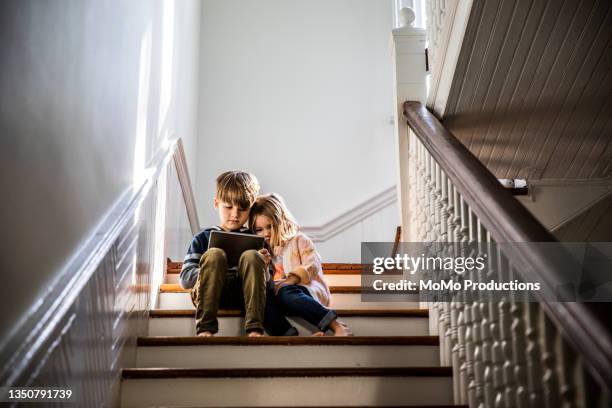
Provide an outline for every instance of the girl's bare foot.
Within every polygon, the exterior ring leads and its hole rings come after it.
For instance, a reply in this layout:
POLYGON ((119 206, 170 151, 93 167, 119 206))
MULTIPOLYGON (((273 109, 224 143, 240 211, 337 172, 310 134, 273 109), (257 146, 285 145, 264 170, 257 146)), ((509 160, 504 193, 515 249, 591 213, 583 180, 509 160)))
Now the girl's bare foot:
POLYGON ((197 336, 202 337, 211 337, 215 334, 209 331, 204 331, 197 334, 199 335, 197 336))
POLYGON ((325 336, 325 333, 322 331, 317 331, 312 334, 312 336, 320 337, 325 336))
POLYGON ((330 324, 330 328, 334 331, 334 336, 354 336, 352 332, 348 326, 344 323, 337 320, 335 320, 330 324))
POLYGON ((253 331, 248 332, 247 336, 250 337, 259 337, 263 336, 263 333, 261 331, 255 330, 251 330, 253 331))

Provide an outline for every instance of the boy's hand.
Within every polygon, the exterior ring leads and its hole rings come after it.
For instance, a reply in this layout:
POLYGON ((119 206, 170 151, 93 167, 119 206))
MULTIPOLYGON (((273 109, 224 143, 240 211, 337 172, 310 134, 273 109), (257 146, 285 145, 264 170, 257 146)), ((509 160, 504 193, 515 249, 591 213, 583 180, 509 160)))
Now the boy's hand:
POLYGON ((270 264, 271 260, 271 255, 267 249, 265 248, 263 248, 258 251, 262 256, 266 267, 270 264))

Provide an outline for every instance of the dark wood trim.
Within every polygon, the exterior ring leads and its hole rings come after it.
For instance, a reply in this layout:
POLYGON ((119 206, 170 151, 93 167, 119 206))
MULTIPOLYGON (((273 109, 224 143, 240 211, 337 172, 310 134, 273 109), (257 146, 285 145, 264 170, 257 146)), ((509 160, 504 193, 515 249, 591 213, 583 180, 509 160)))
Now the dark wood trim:
MULTIPOLYGON (((368 267, 368 265, 354 264, 324 264, 323 269, 323 273, 326 275, 360 275, 362 270, 363 269, 368 267)), ((177 262, 172 262, 167 265, 172 265, 172 267, 168 266, 166 273, 171 275, 174 274, 180 274, 181 267, 175 265, 183 265, 177 262)))
POLYGON ((182 337, 168 336, 152 336, 148 337, 138 337, 136 345, 145 347, 160 346, 193 346, 197 345, 220 346, 322 346, 355 346, 359 345, 378 346, 391 346, 414 345, 439 346, 439 336, 361 336, 343 337, 325 336, 321 337, 313 336, 294 336, 290 337, 276 336, 251 337, 243 336, 221 336, 209 337, 187 336, 182 337))
MULTIPOLYGON (((556 242, 554 236, 517 200, 512 196, 512 192, 502 186, 497 179, 482 163, 419 102, 409 101, 404 103, 404 113, 409 127, 440 166, 495 241, 499 243, 556 242)), ((609 304, 566 302, 549 302, 542 299, 540 303, 566 339, 583 358, 595 378, 612 393, 612 327, 609 323, 609 304)), ((560 277, 557 272, 576 262, 568 255, 549 256, 536 246, 516 245, 506 245, 504 254, 513 264, 517 273, 531 282, 536 279, 546 287, 555 288, 561 298, 572 299, 571 294, 562 292, 569 288, 559 288, 560 277)))
MULTIPOLYGON (((395 405, 391 406, 376 406, 379 408, 468 408, 470 407, 467 405, 412 405, 395 405)), ((357 408, 354 406, 334 406, 334 408, 357 408)), ((292 406, 292 408, 312 408, 312 406, 309 407, 305 406, 292 406)), ((222 408, 244 408, 242 407, 231 407, 225 406, 222 408)), ((261 408, 279 408, 277 407, 268 406, 266 407, 258 407, 261 408)), ((361 408, 366 408, 365 407, 359 407, 361 408)))
POLYGON ((397 226, 396 229, 392 251, 390 255, 392 258, 396 256, 401 239, 402 230, 401 226, 397 226))
MULTIPOLYGON (((376 406, 379 408, 469 408, 468 405, 411 405, 404 405, 382 406, 376 406)), ((334 408, 356 408, 356 406, 334 406, 334 408)), ((306 407, 308 406, 292 406, 292 408, 312 408, 312 406, 306 407)), ((225 406, 222 408, 245 408, 243 407, 231 407, 225 406)), ((266 407, 258 407, 261 408, 279 408, 277 407, 268 406, 266 407)), ((364 408, 367 406, 360 406, 359 408, 364 408)))
POLYGON ((370 368, 361 367, 355 368, 264 368, 234 369, 205 369, 183 368, 150 368, 122 369, 122 379, 185 378, 259 378, 282 377, 375 377, 448 377, 452 376, 452 367, 392 367, 370 368))
MULTIPOLYGON (((358 268, 344 268, 342 269, 323 269, 324 276, 325 275, 360 275, 361 273, 362 268, 356 269, 358 268)), ((180 274, 181 269, 179 268, 177 269, 169 269, 167 270, 167 274, 173 275, 174 274, 180 274)))
MULTIPOLYGON (((375 294, 379 292, 370 287, 363 288, 360 286, 330 286, 330 294, 355 294, 370 293, 375 294)), ((160 284, 160 293, 188 293, 191 291, 188 289, 184 289, 178 284, 166 284, 160 284)), ((395 291, 394 294, 418 294, 418 291, 410 291, 407 290, 403 291, 395 291)))
MULTIPOLYGON (((363 310, 357 309, 340 309, 336 311, 339 317, 386 317, 409 318, 428 318, 429 314, 428 309, 407 309, 403 310, 389 309, 367 309, 363 310)), ((150 311, 149 316, 152 318, 171 318, 176 317, 195 318, 195 310, 191 309, 173 310, 155 309, 150 311)), ((238 310, 220 310, 217 317, 243 317, 245 312, 238 310)))

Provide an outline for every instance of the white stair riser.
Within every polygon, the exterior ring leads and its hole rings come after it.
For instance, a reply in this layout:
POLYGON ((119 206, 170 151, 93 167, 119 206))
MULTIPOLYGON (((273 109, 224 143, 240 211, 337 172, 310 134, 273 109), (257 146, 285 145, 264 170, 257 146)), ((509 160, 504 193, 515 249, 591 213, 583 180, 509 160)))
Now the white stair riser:
MULTIPOLYGON (((326 275, 325 278, 326 283, 331 286, 361 286, 361 275, 356 274, 354 275, 326 275)), ((179 274, 167 274, 166 276, 165 283, 179 284, 179 274)))
POLYGON ((157 379, 127 379, 122 382, 122 407, 183 406, 213 407, 230 406, 277 406, 281 407, 315 405, 336 406, 372 406, 408 404, 415 405, 433 405, 452 404, 452 377, 324 377, 298 378, 273 377, 271 378, 179 378, 157 379))
MULTIPOLYGON (((406 295, 401 298, 412 300, 397 302, 393 301, 373 302, 361 302, 361 294, 332 294, 332 303, 330 307, 336 309, 406 309, 419 308, 418 294, 406 295)), ((165 293, 160 293, 158 309, 172 310, 181 309, 194 309, 189 293, 175 293, 167 292, 165 293)))
MULTIPOLYGON (((356 336, 413 336, 428 335, 428 319, 423 317, 340 317, 339 319, 346 323, 356 336)), ((166 317, 162 318, 149 318, 149 336, 195 336, 195 319, 187 317, 166 317)), ((219 322, 219 336, 240 336, 245 335, 244 326, 244 319, 240 317, 220 317, 219 322)), ((308 336, 316 329, 301 319, 289 319, 302 335, 308 336)))
POLYGON ((355 345, 329 346, 288 346, 284 345, 252 346, 212 345, 193 345, 189 346, 157 346, 137 347, 137 368, 203 368, 211 369, 224 368, 293 368, 362 367, 396 367, 409 366, 414 367, 439 366, 439 346, 412 345, 366 346, 355 345))

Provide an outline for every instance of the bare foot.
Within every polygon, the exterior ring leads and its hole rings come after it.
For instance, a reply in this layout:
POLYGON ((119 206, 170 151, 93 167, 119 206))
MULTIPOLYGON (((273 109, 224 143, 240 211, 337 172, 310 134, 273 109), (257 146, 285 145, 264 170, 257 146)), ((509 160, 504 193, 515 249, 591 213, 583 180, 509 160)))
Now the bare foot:
POLYGON ((246 335, 249 337, 259 337, 263 336, 263 333, 257 330, 252 330, 246 335))
POLYGON ((317 331, 312 334, 312 336, 319 337, 325 336, 325 333, 322 331, 317 331))
POLYGON ((354 336, 354 335, 348 326, 344 323, 337 320, 335 320, 330 324, 330 328, 334 331, 334 336, 354 336))
POLYGON ((199 335, 197 336, 202 337, 213 337, 214 335, 215 334, 209 331, 204 331, 197 334, 199 335))

